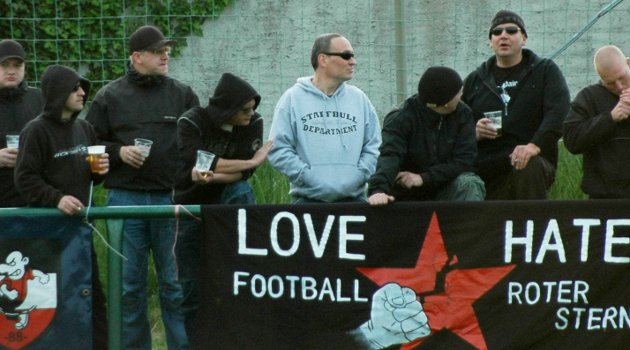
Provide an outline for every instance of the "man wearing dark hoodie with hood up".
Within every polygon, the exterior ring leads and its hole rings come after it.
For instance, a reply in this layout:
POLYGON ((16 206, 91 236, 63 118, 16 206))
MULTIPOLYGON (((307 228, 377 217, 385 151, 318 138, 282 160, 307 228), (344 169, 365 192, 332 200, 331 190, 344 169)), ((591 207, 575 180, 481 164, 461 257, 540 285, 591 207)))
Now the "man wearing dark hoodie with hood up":
MULTIPOLYGON (((18 191, 29 205, 37 207, 55 207, 67 215, 75 215, 84 207, 88 205, 91 182, 98 183, 109 170, 108 154, 104 154, 99 163, 101 170, 98 174, 92 173, 87 160, 87 147, 97 143, 96 135, 91 125, 85 121, 77 118, 87 99, 90 83, 68 67, 58 65, 48 66, 42 76, 42 91, 44 99, 44 108, 42 113, 26 125, 20 135, 20 146, 15 173, 15 184, 18 191)), ((107 349, 107 329, 104 294, 100 283, 96 257, 92 246, 92 267, 93 339, 94 349, 107 349)))
MULTIPOLYGON (((254 204, 254 198, 252 189, 247 180, 258 166, 264 162, 271 147, 271 141, 262 144, 263 130, 263 118, 255 111, 259 104, 261 97, 252 86, 242 79, 229 73, 224 73, 220 79, 207 107, 194 107, 181 116, 178 122, 178 147, 180 157, 172 201, 179 204, 254 204), (195 167, 197 150, 208 151, 216 155, 208 174, 200 173, 195 167)), ((176 248, 176 257, 178 265, 178 279, 182 286, 184 297, 182 307, 185 317, 185 324, 190 344, 193 349, 199 348, 195 324, 199 302, 198 287, 201 224, 193 220, 181 220, 179 224, 179 230, 176 248)))

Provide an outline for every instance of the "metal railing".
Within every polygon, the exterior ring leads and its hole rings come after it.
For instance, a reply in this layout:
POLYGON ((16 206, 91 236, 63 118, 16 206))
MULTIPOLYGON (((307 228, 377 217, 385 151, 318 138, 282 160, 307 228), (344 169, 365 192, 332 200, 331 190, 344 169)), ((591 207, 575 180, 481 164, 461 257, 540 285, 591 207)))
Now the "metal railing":
MULTIPOLYGON (((163 206, 132 206, 98 207, 83 208, 78 216, 87 216, 90 220, 97 219, 107 219, 108 241, 109 245, 116 251, 108 250, 107 258, 108 280, 107 294, 108 336, 109 350, 122 349, 122 258, 114 251, 122 252, 123 219, 134 218, 174 218, 179 213, 185 212, 186 214, 178 216, 182 218, 190 217, 189 213, 196 216, 201 214, 201 206, 195 205, 178 206, 174 205, 167 205, 163 206)), ((37 217, 64 216, 58 209, 46 208, 5 208, 0 210, 0 217, 37 217)))

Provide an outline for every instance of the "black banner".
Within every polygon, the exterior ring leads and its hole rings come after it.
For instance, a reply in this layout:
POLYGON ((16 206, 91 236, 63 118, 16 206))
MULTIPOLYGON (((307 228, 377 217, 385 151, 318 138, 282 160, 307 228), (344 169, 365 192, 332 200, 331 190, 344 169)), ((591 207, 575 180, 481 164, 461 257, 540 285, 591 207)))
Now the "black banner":
POLYGON ((630 340, 630 201, 533 201, 527 202, 442 203, 396 203, 379 209, 363 204, 296 205, 292 206, 206 206, 203 211, 205 241, 202 250, 202 324, 204 348, 241 349, 362 349, 390 347, 408 349, 626 349, 630 340))
POLYGON ((0 218, 0 350, 37 349, 87 349, 92 347, 91 247, 91 229, 81 222, 81 218, 55 217, 32 218, 20 217, 0 218))

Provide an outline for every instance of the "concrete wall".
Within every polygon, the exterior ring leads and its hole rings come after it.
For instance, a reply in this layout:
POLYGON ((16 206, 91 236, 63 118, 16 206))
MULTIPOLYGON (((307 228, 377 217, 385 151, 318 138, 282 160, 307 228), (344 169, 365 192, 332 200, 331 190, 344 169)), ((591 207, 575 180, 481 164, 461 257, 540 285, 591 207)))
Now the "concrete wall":
MULTIPOLYGON (((266 121, 266 133, 278 98, 298 77, 312 74, 309 58, 313 39, 320 33, 339 32, 350 40, 355 51, 358 63, 352 83, 368 94, 381 118, 404 97, 415 93, 419 77, 428 66, 445 65, 455 68, 464 77, 492 54, 488 46, 489 23, 499 9, 509 9, 519 13, 524 20, 529 38, 526 46, 542 56, 548 56, 563 46, 614 0, 514 0, 510 1, 480 0, 236 0, 217 19, 204 23, 203 37, 190 37, 182 56, 172 60, 170 74, 191 85, 205 106, 222 72, 231 72, 248 80, 263 96, 259 110, 266 121), (396 13, 397 4, 401 10, 398 19, 396 13), (396 42, 397 29, 401 40, 396 42)), ((630 55, 630 29, 626 19, 630 9, 630 2, 622 2, 602 17, 576 42, 554 59, 566 76, 573 97, 581 88, 598 80, 592 66, 592 57, 598 46, 613 43, 630 55)))

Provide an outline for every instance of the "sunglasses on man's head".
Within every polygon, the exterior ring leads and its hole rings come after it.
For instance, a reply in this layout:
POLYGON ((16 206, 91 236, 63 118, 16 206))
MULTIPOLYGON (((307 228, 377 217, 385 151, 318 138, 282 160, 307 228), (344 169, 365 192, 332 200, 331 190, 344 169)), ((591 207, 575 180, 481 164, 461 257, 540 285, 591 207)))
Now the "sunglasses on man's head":
POLYGON ((323 52, 323 54, 330 56, 336 56, 340 57, 345 60, 349 60, 355 56, 354 53, 350 52, 323 52))
POLYGON ((521 30, 518 26, 509 26, 505 27, 495 27, 495 28, 491 30, 491 34, 495 36, 498 36, 502 34, 504 30, 510 35, 513 35, 517 33, 521 30))

